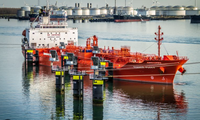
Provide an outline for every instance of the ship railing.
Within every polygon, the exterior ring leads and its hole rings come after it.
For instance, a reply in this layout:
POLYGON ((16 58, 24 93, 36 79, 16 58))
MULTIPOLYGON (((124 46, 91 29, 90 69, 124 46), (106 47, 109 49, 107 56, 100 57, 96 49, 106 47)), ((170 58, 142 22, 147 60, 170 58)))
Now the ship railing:
POLYGON ((189 58, 185 56, 179 56, 179 59, 182 60, 187 60, 189 58))

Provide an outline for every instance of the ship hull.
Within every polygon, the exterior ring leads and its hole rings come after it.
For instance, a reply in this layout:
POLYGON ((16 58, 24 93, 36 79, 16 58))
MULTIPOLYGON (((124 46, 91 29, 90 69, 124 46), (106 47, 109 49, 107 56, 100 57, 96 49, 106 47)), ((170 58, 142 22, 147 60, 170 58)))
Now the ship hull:
POLYGON ((114 15, 113 18, 114 16, 114 21, 117 22, 141 22, 148 21, 152 18, 149 17, 143 16, 138 16, 124 15, 114 15))
POLYGON ((138 22, 149 21, 149 19, 142 19, 144 20, 138 19, 116 19, 113 21, 118 22, 138 22))
POLYGON ((118 80, 130 81, 139 82, 153 83, 168 84, 173 84, 173 82, 176 72, 178 71, 182 64, 183 64, 188 60, 175 60, 173 61, 147 61, 144 63, 129 63, 123 66, 122 68, 114 69, 113 73, 113 77, 118 80), (164 71, 161 70, 161 67, 165 68, 164 69, 164 71))
POLYGON ((191 16, 191 23, 200 23, 200 15, 196 16, 198 15, 193 15, 195 16, 191 16))

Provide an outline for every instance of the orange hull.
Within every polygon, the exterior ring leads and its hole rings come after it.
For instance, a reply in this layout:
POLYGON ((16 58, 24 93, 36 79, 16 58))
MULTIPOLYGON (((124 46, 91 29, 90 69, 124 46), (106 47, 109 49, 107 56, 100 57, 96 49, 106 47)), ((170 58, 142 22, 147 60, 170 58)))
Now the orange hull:
POLYGON ((132 81, 143 82, 156 83, 169 84, 173 84, 173 82, 176 72, 178 71, 182 64, 183 64, 188 60, 177 60, 171 61, 165 60, 162 60, 158 61, 146 61, 142 63, 128 63, 122 67, 117 69, 114 69, 113 74, 113 76, 115 79, 132 81), (164 72, 160 69, 161 65, 163 69, 164 67, 164 72))

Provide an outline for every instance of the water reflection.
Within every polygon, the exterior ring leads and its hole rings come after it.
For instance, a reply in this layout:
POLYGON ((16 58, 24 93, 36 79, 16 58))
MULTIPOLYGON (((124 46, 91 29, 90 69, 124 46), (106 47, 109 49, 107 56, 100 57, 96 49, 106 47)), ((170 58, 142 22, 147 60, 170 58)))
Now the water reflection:
POLYGON ((83 105, 84 106, 83 104, 83 100, 82 99, 74 98, 73 101, 73 119, 78 120, 82 120, 84 117, 83 107, 84 109, 83 105))
POLYGON ((103 105, 93 104, 93 120, 103 120, 103 108, 104 106, 103 105))
POLYGON ((130 119, 134 118, 141 119, 180 119, 185 117, 187 112, 188 106, 185 96, 185 92, 176 92, 172 85, 149 84, 130 82, 120 81, 106 82, 105 86, 104 95, 105 98, 103 104, 93 104, 92 99, 92 82, 93 81, 89 80, 89 76, 84 77, 84 98, 82 99, 73 98, 72 81, 69 76, 65 76, 65 91, 61 93, 56 92, 55 87, 55 75, 51 71, 51 67, 41 66, 38 67, 34 66, 27 66, 26 67, 24 63, 22 66, 23 70, 23 78, 22 82, 24 97, 25 97, 24 101, 27 112, 40 114, 36 117, 32 115, 33 119, 85 119, 124 119, 130 119))
POLYGON ((64 118, 65 116, 65 96, 64 92, 60 93, 62 92, 56 92, 56 118, 64 118))
POLYGON ((171 114, 176 114, 176 116, 186 116, 188 105, 187 101, 186 101, 184 92, 183 91, 179 93, 174 90, 173 85, 150 84, 140 83, 130 82, 120 81, 114 81, 113 85, 114 87, 114 89, 113 94, 117 93, 118 97, 119 97, 119 101, 123 104, 123 102, 129 100, 129 102, 138 107, 142 107, 145 109, 149 109, 158 113, 153 117, 159 119, 161 119, 160 118, 165 116, 165 117, 171 114))

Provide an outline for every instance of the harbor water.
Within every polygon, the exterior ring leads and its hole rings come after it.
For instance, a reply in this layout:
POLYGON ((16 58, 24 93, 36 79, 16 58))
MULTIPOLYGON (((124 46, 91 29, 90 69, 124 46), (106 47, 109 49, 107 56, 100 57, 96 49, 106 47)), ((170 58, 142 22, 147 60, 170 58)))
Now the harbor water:
POLYGON ((151 54, 157 54, 157 44, 154 38, 156 37, 154 33, 157 32, 158 25, 162 27, 161 31, 164 32, 161 48, 161 55, 168 54, 177 54, 180 56, 187 56, 189 59, 187 63, 183 66, 186 70, 186 74, 182 75, 178 71, 175 77, 173 85, 151 84, 140 83, 120 81, 106 82, 104 89, 104 100, 102 105, 92 103, 92 81, 87 79, 84 82, 84 100, 78 100, 73 98, 72 81, 68 80, 65 81, 65 90, 63 94, 55 92, 55 75, 51 71, 50 67, 45 66, 33 67, 24 65, 24 58, 21 49, 22 30, 29 27, 29 21, 21 21, 13 19, 8 20, 4 19, 0 19, 0 102, 0 119, 20 120, 37 119, 42 119, 46 120, 53 119, 83 119, 88 120, 92 119, 97 120, 106 119, 110 120, 119 119, 144 120, 169 120, 173 119, 182 120, 190 120, 199 119, 200 115, 200 53, 200 24, 191 24, 189 20, 174 20, 160 21, 138 22, 117 23, 111 22, 102 22, 84 23, 68 21, 69 27, 78 27, 79 36, 79 45, 84 46, 88 37, 95 35, 99 38, 99 46, 109 48, 113 47, 118 48, 122 46, 130 46, 132 52, 139 52, 151 54), (78 106, 83 102, 83 107, 78 106))

